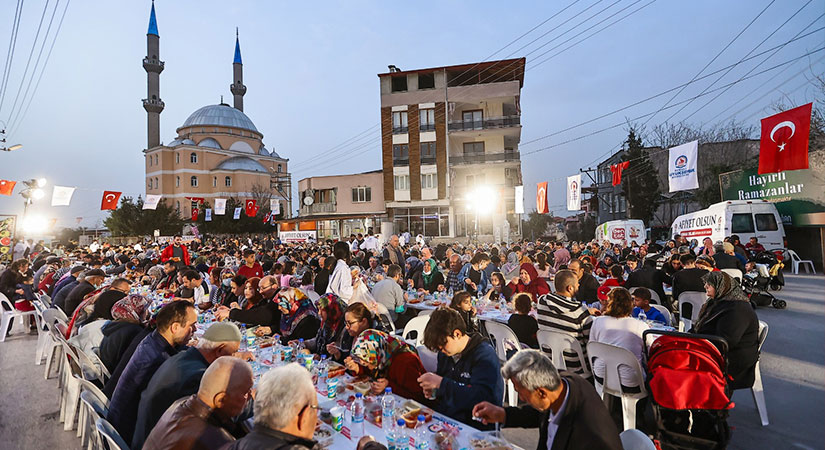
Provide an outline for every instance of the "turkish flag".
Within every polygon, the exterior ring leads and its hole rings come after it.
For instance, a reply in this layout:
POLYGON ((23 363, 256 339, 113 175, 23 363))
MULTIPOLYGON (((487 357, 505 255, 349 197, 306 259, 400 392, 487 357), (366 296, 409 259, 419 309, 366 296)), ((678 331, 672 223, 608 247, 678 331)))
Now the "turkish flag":
POLYGON ((257 212, 256 200, 252 199, 248 199, 245 203, 245 213, 248 217, 252 217, 256 216, 257 212))
POLYGON ((193 208, 192 210, 191 217, 191 221, 196 222, 198 219, 199 212, 197 208, 193 208))
POLYGON ((0 195, 12 196, 13 191, 16 184, 16 181, 4 180, 0 180, 0 195))
POLYGON ((272 214, 273 213, 268 213, 267 215, 266 213, 265 219, 264 217, 263 223, 267 223, 269 221, 272 214))
POLYGON ((809 169, 808 155, 810 126, 812 109, 812 103, 779 113, 761 120, 761 133, 758 174, 774 173, 789 170, 809 169))
POLYGON ((101 206, 101 210, 116 210, 120 196, 123 193, 114 191, 104 191, 101 206))
POLYGON ((537 205, 537 213, 544 214, 548 212, 547 191, 548 182, 543 182, 537 184, 537 199, 536 197, 537 205))
POLYGON ((612 173, 612 186, 616 186, 622 183, 621 179, 622 171, 628 167, 630 161, 625 161, 620 163, 609 166, 612 173))

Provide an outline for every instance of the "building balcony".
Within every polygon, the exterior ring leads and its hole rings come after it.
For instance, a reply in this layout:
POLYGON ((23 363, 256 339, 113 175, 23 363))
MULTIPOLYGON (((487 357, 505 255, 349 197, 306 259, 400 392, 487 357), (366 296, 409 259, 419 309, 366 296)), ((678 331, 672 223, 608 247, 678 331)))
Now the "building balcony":
POLYGON ((315 203, 311 205, 302 205, 300 212, 301 216, 316 214, 336 213, 337 209, 337 203, 327 202, 329 203, 315 203))
POLYGON ((420 133, 421 132, 435 131, 435 124, 420 124, 419 129, 420 133))
POLYGON ((392 134, 404 134, 408 133, 409 127, 407 126, 399 126, 395 127, 395 125, 392 129, 392 134))
POLYGON ((164 62, 158 59, 150 58, 144 58, 142 62, 144 69, 148 72, 160 73, 164 70, 165 64, 164 62))
POLYGON ((143 106, 146 111, 152 113, 161 113, 165 107, 165 105, 163 101, 159 99, 142 99, 143 106))
POLYGON ((470 131, 496 129, 518 127, 520 127, 520 115, 512 115, 510 116, 506 116, 485 118, 481 120, 457 121, 450 121, 448 125, 448 130, 451 132, 462 131, 470 131))
POLYGON ((493 162, 515 162, 520 161, 519 153, 513 152, 508 153, 494 153, 472 154, 468 154, 456 156, 451 155, 449 160, 451 165, 479 164, 493 162))
POLYGON ((409 166, 409 158, 393 158, 393 166, 396 167, 404 167, 409 166))

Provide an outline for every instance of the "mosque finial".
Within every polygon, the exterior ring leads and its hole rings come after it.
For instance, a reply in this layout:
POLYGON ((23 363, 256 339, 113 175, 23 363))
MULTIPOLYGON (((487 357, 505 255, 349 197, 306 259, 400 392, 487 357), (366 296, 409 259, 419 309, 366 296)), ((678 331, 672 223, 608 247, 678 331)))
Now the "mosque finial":
POLYGON ((156 17, 154 4, 154 0, 153 0, 151 8, 149 24, 147 34, 152 35, 159 36, 156 17))
POLYGON ((239 32, 237 26, 236 28, 236 43, 234 57, 233 63, 238 64, 242 64, 241 52, 239 42, 239 32))

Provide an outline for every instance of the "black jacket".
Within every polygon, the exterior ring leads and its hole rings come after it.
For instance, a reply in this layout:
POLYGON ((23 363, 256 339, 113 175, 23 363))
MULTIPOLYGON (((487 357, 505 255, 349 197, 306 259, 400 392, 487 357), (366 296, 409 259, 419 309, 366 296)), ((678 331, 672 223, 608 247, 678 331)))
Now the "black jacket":
POLYGON ((230 310, 229 319, 249 325, 256 325, 267 326, 277 330, 281 317, 281 313, 276 304, 272 300, 264 299, 247 310, 237 309, 230 310))
POLYGON ((585 273, 579 281, 579 289, 576 295, 576 299, 583 302, 592 303, 598 301, 597 292, 600 286, 598 280, 592 275, 585 273))
POLYGON ((18 272, 7 269, 0 274, 0 290, 13 304, 14 300, 13 300, 15 293, 16 289, 16 285, 21 282, 22 278, 18 272))
MULTIPOLYGON (((593 385, 580 376, 567 372, 561 372, 562 379, 567 382, 568 391, 567 399, 558 429, 550 450, 561 450, 596 449, 603 450, 622 450, 622 446, 617 428, 603 402, 596 392, 593 385)), ((540 428, 537 450, 547 450, 549 412, 539 412, 528 405, 519 408, 513 407, 506 408, 506 418, 504 427, 540 428)))
POLYGON ((256 450, 261 449, 284 450, 306 450, 320 447, 315 441, 302 438, 260 425, 255 425, 252 431, 244 437, 223 448, 223 450, 256 450))
POLYGON ((716 264, 716 268, 720 269, 739 269, 744 275, 745 271, 744 266, 740 260, 735 256, 724 253, 716 253, 713 257, 716 264))
POLYGON ((85 324, 101 318, 108 320, 113 320, 111 310, 114 304, 126 296, 126 293, 113 289, 109 289, 99 294, 94 302, 93 311, 84 322, 85 324))
POLYGON ((678 296, 683 292, 704 292, 704 280, 701 278, 709 272, 699 268, 689 268, 677 271, 673 276, 672 280, 673 294, 673 299, 678 301, 678 296))
POLYGON ((100 358, 104 365, 110 373, 114 372, 117 367, 121 357, 125 354, 133 339, 145 329, 141 326, 134 323, 123 321, 112 321, 105 325, 102 330, 103 336, 98 352, 100 358))
POLYGON ((749 302, 740 300, 720 300, 709 306, 708 319, 701 324, 701 328, 695 331, 701 334, 707 334, 722 337, 727 341, 728 347, 727 357, 728 361, 727 373, 734 380, 729 383, 730 389, 739 389, 752 387, 755 377, 755 366, 758 359, 758 319, 755 311, 749 302))
POLYGON ((638 287, 644 287, 656 292, 662 302, 664 302, 665 296, 662 282, 661 273, 649 264, 645 264, 642 268, 635 271, 629 275, 624 285, 632 292, 631 288, 638 287))
POLYGON ((95 287, 87 281, 84 280, 77 285, 69 294, 66 298, 63 307, 64 311, 69 318, 73 317, 74 312, 83 300, 86 295, 94 291, 95 287))

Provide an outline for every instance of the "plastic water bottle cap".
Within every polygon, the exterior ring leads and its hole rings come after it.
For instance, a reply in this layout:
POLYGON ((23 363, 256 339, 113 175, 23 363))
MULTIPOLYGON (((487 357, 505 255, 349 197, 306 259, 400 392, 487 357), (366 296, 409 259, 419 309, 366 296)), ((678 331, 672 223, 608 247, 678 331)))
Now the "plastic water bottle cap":
POLYGON ((356 398, 361 398, 362 396, 362 394, 361 393, 357 393, 355 394, 356 398))
POLYGON ((304 340, 303 338, 299 338, 298 342, 301 343, 305 342, 304 341, 304 340))
POLYGON ((399 419, 397 422, 397 424, 400 428, 401 427, 405 426, 405 421, 403 419, 399 419))
POLYGON ((387 387, 386 389, 385 387, 385 393, 391 393, 392 391, 391 387, 387 387))
POLYGON ((424 415, 418 415, 417 421, 418 420, 420 422, 424 422, 426 418, 425 417, 424 415))

